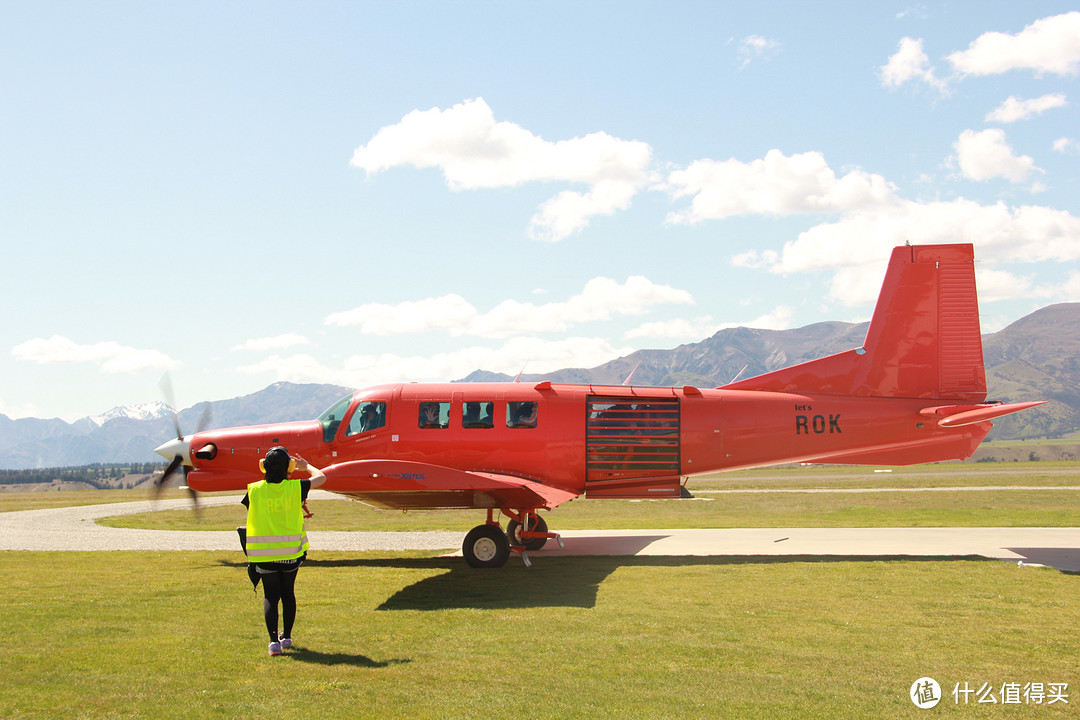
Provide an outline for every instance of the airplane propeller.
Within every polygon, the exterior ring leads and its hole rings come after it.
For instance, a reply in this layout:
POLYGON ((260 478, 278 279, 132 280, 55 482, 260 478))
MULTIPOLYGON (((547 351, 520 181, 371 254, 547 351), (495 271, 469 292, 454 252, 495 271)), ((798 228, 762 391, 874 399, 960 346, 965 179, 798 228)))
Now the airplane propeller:
MULTIPOLYGON (((151 490, 154 500, 158 499, 167 485, 178 473, 182 473, 184 488, 188 490, 196 513, 200 511, 198 496, 195 490, 187 486, 186 479, 191 466, 184 463, 185 458, 190 452, 190 440, 186 440, 180 425, 179 415, 175 408, 175 402, 170 374, 166 373, 158 383, 166 402, 172 410, 172 417, 176 438, 165 443, 155 451, 166 456, 173 451, 173 458, 162 474, 153 481, 151 490)), ((211 405, 207 402, 197 423, 195 433, 201 432, 209 423, 211 416, 211 405)))

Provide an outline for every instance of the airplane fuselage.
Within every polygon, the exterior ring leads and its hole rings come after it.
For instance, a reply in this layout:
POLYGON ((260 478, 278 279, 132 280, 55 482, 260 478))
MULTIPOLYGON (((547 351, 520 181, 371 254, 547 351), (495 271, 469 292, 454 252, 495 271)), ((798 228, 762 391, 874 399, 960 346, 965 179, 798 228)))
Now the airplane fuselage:
MULTIPOLYGON (((502 383, 483 384, 400 384, 379 386, 354 392, 317 420, 198 433, 191 440, 192 466, 187 483, 199 491, 242 489, 259 478, 258 462, 270 447, 282 445, 319 467, 375 458, 513 476, 592 497, 679 497, 684 478, 720 471, 794 462, 843 462, 905 464, 969 456, 991 427, 989 421, 945 429, 919 412, 940 403, 927 399, 873 398, 815 394, 714 389, 502 383), (421 407, 436 402, 440 410, 439 422, 424 425, 421 407), (514 411, 535 404, 535 418, 529 423, 515 422, 514 411), (368 406, 377 408, 374 421, 366 428, 356 417, 368 406), (480 406, 484 415, 470 420, 469 407, 480 406)), ((358 487, 332 476, 325 488, 391 507, 469 507, 457 496, 440 503, 403 482, 416 497, 358 487)))

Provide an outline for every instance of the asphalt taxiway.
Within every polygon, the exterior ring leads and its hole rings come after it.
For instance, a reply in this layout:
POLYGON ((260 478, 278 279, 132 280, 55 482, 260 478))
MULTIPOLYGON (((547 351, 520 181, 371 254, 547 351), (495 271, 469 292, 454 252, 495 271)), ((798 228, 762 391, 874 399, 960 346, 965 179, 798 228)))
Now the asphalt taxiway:
MULTIPOLYGON (((551 541, 543 550, 530 553, 531 558, 578 555, 623 556, 749 557, 764 556, 799 558, 871 559, 980 557, 1017 563, 1045 565, 1067 572, 1080 572, 1080 529, 1053 527, 993 527, 989 528, 778 528, 732 529, 578 530, 561 532, 564 548, 551 541)), ((151 550, 155 551, 240 550, 238 538, 233 531, 175 531, 111 528, 98 524, 96 520, 113 516, 188 507, 186 499, 104 504, 0 513, 0 550, 41 551, 76 551, 151 550)), ((463 535, 457 532, 384 532, 311 530, 309 534, 313 549, 330 551, 403 550, 459 550, 463 535)), ((205 506, 236 503, 240 498, 229 496, 202 499, 205 506)), ((317 490, 319 498, 337 497, 317 490)))

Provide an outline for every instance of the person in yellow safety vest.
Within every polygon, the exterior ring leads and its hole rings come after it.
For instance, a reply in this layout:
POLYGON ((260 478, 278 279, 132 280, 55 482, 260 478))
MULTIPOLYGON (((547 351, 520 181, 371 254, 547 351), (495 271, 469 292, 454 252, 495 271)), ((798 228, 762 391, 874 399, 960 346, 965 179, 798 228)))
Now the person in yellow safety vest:
POLYGON ((270 449, 260 464, 265 479, 248 485, 248 492, 242 502, 248 508, 245 541, 245 551, 264 587, 264 620, 270 637, 269 654, 275 656, 292 647, 292 630, 296 614, 295 577, 309 547, 304 526, 303 504, 310 489, 322 485, 326 478, 322 471, 298 456, 292 458, 284 447, 277 446, 270 449), (293 472, 308 472, 311 480, 289 479, 293 472), (278 634, 278 605, 280 601, 283 619, 283 633, 278 634))

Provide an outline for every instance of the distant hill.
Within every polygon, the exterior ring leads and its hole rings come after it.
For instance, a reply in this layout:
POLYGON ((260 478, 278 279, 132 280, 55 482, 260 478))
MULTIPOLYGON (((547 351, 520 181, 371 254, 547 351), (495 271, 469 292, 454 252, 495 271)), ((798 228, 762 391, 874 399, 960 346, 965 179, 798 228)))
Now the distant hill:
MULTIPOLYGON (((632 372, 632 384, 658 386, 691 385, 714 387, 729 383, 737 376, 745 378, 859 346, 864 339, 868 323, 823 322, 792 330, 781 331, 752 329, 743 327, 721 330, 711 337, 698 343, 682 345, 672 350, 642 350, 591 369, 566 369, 544 374, 523 375, 522 379, 532 382, 548 380, 555 382, 621 385, 632 372)), ((477 372, 466 377, 464 381, 503 381, 513 379, 508 376, 493 373, 477 372)))
MULTIPOLYGON (((621 385, 632 372, 634 385, 715 387, 727 383, 859 346, 866 333, 867 323, 822 322, 793 330, 725 329, 704 340, 667 350, 642 350, 593 368, 568 368, 550 373, 524 375, 522 380, 621 385)), ((1001 331, 983 337, 989 398, 1004 401, 1047 399, 1048 404, 998 420, 989 438, 999 440, 1066 436, 1080 428, 1080 302, 1050 306, 1024 317, 1001 331)), ((145 405, 139 408, 118 408, 100 416, 69 423, 59 420, 11 419, 0 414, 0 469, 19 469, 78 466, 94 463, 147 462, 156 459, 152 449, 175 434, 169 409, 145 405)), ((257 393, 213 403, 207 428, 280 422, 315 417, 350 390, 337 385, 277 383, 257 393)), ((179 421, 184 432, 195 430, 208 404, 201 403, 180 412, 179 421)), ((462 380, 473 382, 513 380, 510 376, 478 370, 462 380)))
POLYGON ((1050 401, 1045 405, 995 421, 992 438, 1002 439, 1063 436, 1080 428, 1080 303, 1068 303, 1049 306, 1024 317, 999 332, 984 338, 984 361, 986 366, 989 398, 1006 401, 1044 399, 1050 401))

